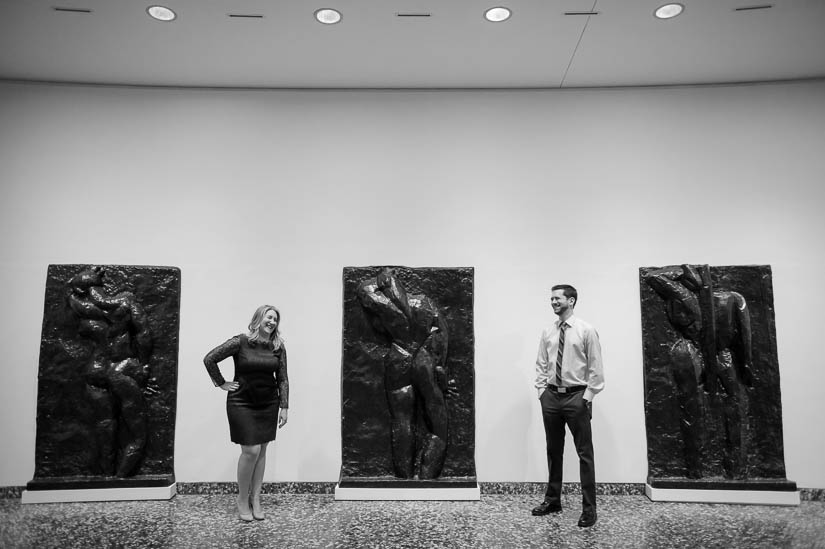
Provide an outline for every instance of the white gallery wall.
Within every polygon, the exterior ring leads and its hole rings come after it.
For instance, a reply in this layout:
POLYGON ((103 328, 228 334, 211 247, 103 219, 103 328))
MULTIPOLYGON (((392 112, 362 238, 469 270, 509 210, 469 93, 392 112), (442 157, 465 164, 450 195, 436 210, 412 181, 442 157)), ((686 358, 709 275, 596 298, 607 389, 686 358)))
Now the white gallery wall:
MULTIPOLYGON (((212 386, 201 359, 210 348, 244 330, 255 307, 268 301, 282 309, 291 383, 290 418, 270 453, 266 481, 336 481, 340 465, 341 274, 344 266, 395 265, 475 268, 476 460, 479 481, 546 481, 543 428, 533 383, 535 354, 542 327, 553 320, 548 291, 553 283, 570 282, 580 289, 579 315, 596 325, 602 337, 607 385, 594 404, 594 436, 598 482, 644 483, 646 468, 638 267, 690 262, 717 265, 770 264, 773 268, 787 476, 803 487, 825 488, 825 407, 822 359, 825 202, 825 81, 742 86, 544 91, 278 91, 153 89, 0 83, 0 288, 4 294, 1 311, 0 486, 21 486, 33 477, 38 359, 47 266, 53 263, 164 265, 182 269, 182 292, 175 469, 179 482, 234 481, 238 449, 229 442, 223 392, 212 386)), ((572 440, 566 452, 565 479, 579 480, 572 440)))

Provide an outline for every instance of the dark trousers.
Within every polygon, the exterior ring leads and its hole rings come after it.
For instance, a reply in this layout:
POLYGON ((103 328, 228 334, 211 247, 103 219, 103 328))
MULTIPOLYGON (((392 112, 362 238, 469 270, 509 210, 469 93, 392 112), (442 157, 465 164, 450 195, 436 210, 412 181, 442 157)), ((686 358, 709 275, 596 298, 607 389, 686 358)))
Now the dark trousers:
POLYGON ((583 510, 596 510, 596 493, 594 455, 592 440, 590 412, 585 403, 583 390, 575 393, 559 394, 550 390, 545 390, 540 397, 547 445, 547 457, 549 473, 549 479, 545 499, 554 504, 560 504, 563 472, 563 459, 565 436, 565 424, 570 429, 579 458, 580 468, 580 477, 583 500, 583 510))

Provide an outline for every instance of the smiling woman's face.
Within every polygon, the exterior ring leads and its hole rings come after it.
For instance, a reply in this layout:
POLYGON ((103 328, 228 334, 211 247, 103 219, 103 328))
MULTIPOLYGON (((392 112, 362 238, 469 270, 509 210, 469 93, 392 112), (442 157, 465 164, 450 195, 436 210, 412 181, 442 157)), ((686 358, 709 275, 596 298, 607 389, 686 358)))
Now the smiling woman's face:
POLYGON ((276 313, 272 308, 265 313, 261 323, 260 328, 265 334, 270 335, 277 326, 278 322, 278 318, 276 313))

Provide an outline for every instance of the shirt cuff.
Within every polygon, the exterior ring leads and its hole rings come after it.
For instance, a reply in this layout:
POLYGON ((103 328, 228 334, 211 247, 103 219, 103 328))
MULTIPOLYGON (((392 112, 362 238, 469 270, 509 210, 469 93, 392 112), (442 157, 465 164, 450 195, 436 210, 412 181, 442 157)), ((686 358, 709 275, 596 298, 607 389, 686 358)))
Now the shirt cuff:
POLYGON ((536 395, 540 398, 543 393, 546 389, 546 385, 545 387, 537 388, 538 395, 536 395))
POLYGON ((594 398, 596 393, 594 392, 589 388, 587 388, 584 392, 583 398, 588 401, 592 402, 594 398))

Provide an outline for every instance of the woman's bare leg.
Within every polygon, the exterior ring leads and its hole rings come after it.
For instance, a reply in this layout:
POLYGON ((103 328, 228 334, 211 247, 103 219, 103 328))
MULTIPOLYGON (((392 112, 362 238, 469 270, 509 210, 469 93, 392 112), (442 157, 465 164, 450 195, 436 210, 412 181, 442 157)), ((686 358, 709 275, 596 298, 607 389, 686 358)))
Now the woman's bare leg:
POLYGON ((242 520, 251 520, 251 511, 249 503, 250 494, 250 490, 257 462, 261 452, 261 445, 241 445, 242 450, 238 463, 238 498, 237 502, 239 514, 242 520))
POLYGON ((255 518, 260 520, 264 518, 264 514, 261 507, 260 497, 266 462, 266 452, 268 443, 264 443, 260 445, 260 451, 253 471, 250 491, 252 507, 252 513, 255 518))

